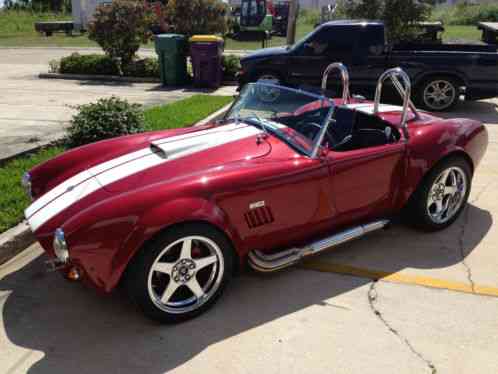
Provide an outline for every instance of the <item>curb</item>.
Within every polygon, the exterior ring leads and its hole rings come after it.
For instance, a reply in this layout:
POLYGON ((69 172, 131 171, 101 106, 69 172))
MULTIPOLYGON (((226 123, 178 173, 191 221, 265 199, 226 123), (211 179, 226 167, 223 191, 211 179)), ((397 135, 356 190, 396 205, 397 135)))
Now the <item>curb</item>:
POLYGON ((24 250, 33 243, 35 242, 35 238, 31 231, 30 227, 28 226, 26 221, 24 221, 1 234, 0 235, 0 265, 6 262, 16 255, 24 250))
POLYGON ((217 111, 211 114, 207 117, 194 124, 193 126, 201 126, 206 124, 210 122, 217 121, 215 120, 221 119, 231 106, 232 102, 223 107, 217 111))
MULTIPOLYGON (((89 75, 83 74, 49 73, 39 73, 37 78, 44 79, 54 79, 73 80, 96 81, 112 82, 131 83, 161 83, 160 78, 151 78, 129 77, 118 76, 108 75, 89 75)), ((235 80, 230 80, 228 81, 223 81, 221 87, 226 86, 238 86, 238 82, 235 80)))
POLYGON ((64 132, 58 132, 46 140, 34 143, 31 147, 28 147, 19 152, 7 156, 0 159, 0 168, 6 163, 11 160, 24 155, 28 155, 36 152, 46 147, 56 144, 62 140, 64 136, 64 132))
POLYGON ((41 73, 37 76, 42 79, 58 79, 75 80, 98 81, 116 82, 129 83, 160 83, 160 78, 149 78, 127 77, 107 75, 96 75, 74 74, 46 73, 41 73))

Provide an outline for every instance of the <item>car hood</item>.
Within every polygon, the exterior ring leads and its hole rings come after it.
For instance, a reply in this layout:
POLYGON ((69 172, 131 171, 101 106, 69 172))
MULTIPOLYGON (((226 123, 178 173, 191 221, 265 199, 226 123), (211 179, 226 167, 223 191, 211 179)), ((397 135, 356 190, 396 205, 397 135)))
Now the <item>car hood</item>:
MULTIPOLYGON (((259 136, 263 132, 255 127, 241 123, 224 125, 162 138, 151 136, 149 141, 142 142, 140 147, 135 144, 127 153, 117 156, 113 152, 108 158, 100 157, 98 164, 90 163, 84 159, 79 162, 87 167, 75 168, 76 172, 61 180, 52 188, 35 200, 25 211, 25 215, 34 231, 53 217, 75 204, 100 190, 109 193, 124 192, 156 183, 191 177, 195 175, 202 174, 241 160, 250 160, 268 155, 271 150, 270 144, 259 136)), ((100 150, 98 142, 80 149, 86 153, 91 153, 93 147, 100 150)), ((51 168, 57 168, 57 158, 51 162, 51 168)))
POLYGON ((255 59, 284 55, 288 53, 288 51, 287 47, 274 47, 270 48, 260 49, 247 55, 241 59, 241 62, 249 61, 255 59))
POLYGON ((130 153, 90 169, 90 171, 104 188, 111 192, 120 192, 135 188, 138 184, 142 186, 167 180, 189 177, 199 173, 204 173, 208 170, 238 161, 259 158, 269 154, 271 149, 268 143, 257 139, 262 131, 256 127, 244 124, 230 124, 210 129, 151 141, 148 147, 130 153))

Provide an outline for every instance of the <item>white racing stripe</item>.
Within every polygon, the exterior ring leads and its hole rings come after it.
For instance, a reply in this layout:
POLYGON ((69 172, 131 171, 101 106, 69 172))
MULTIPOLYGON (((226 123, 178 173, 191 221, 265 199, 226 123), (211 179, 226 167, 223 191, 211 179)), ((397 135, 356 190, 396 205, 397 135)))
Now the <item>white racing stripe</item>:
POLYGON ((220 127, 158 140, 150 143, 163 150, 165 157, 155 154, 149 147, 115 158, 81 172, 68 179, 52 189, 39 198, 25 210, 25 215, 33 232, 46 222, 73 204, 99 189, 114 182, 158 165, 214 147, 239 140, 259 134, 261 130, 252 126, 232 124, 220 127))
MULTIPOLYGON (((362 112, 369 114, 373 114, 374 108, 374 104, 370 103, 357 103, 355 104, 351 104, 347 105, 348 108, 355 109, 362 112)), ((402 112, 403 108, 400 106, 384 104, 380 104, 379 107, 379 113, 394 112, 398 112, 396 111, 402 112)))

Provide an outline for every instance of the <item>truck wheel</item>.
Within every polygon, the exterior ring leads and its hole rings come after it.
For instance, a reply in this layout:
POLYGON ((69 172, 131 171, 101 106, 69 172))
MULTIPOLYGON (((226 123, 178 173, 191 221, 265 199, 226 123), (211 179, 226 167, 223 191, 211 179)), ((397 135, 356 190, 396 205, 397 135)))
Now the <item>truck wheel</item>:
POLYGON ((220 295, 232 276, 233 262, 233 249, 231 243, 224 235, 208 225, 196 224, 190 224, 163 232, 154 240, 148 243, 130 265, 125 278, 125 286, 131 299, 142 311, 149 318, 166 323, 178 322, 195 317, 213 305, 220 295))
POLYGON ((417 102, 425 109, 432 111, 446 111, 454 107, 459 102, 459 92, 460 84, 454 78, 441 76, 435 76, 423 81, 419 86, 417 92, 417 102))
POLYGON ((277 84, 281 84, 282 80, 279 74, 270 71, 264 72, 265 71, 257 73, 256 73, 254 77, 254 81, 263 80, 273 81, 273 83, 277 84))
POLYGON ((427 231, 434 231, 444 229, 455 221, 464 209, 467 202, 471 187, 472 179, 471 167, 467 161, 461 157, 454 157, 443 161, 438 164, 431 170, 417 190, 411 200, 408 213, 413 224, 418 227, 427 231))

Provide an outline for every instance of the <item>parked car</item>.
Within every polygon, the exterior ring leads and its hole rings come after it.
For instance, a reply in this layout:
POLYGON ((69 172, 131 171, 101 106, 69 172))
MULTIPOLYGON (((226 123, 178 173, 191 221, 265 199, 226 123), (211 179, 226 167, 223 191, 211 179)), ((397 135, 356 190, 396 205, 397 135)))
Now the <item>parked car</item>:
POLYGON ((409 99, 410 81, 402 69, 392 69, 381 76, 375 102, 349 98, 347 70, 340 64, 332 64, 325 72, 324 87, 330 72, 340 68, 345 88, 342 97, 333 99, 305 91, 261 82, 247 84, 222 120, 202 126, 132 135, 98 142, 69 151, 32 169, 23 177, 23 183, 34 202, 24 211, 29 225, 50 258, 49 265, 75 280, 82 280, 102 291, 110 292, 121 282, 132 299, 148 317, 165 322, 173 322, 196 316, 214 303, 237 270, 247 263, 257 271, 272 272, 292 265, 305 257, 387 226, 391 218, 406 209, 415 224, 425 230, 440 230, 454 222, 467 202, 474 172, 485 152, 488 141, 486 129, 480 122, 468 119, 443 119, 416 110, 409 99), (380 104, 382 83, 390 78, 404 98, 402 107, 380 104))
POLYGON ((464 94, 466 100, 477 100, 498 96, 498 55, 496 45, 434 44, 407 44, 391 46, 386 42, 384 24, 380 22, 348 21, 331 21, 321 25, 293 46, 269 48, 256 51, 242 58, 239 82, 241 86, 262 78, 275 80, 283 84, 296 85, 318 85, 325 67, 335 61, 341 61, 347 65, 350 71, 353 91, 371 98, 375 91, 377 79, 388 68, 399 66, 409 75, 414 86, 413 97, 418 105, 432 111, 443 111, 451 109, 458 102, 460 95, 464 94))

